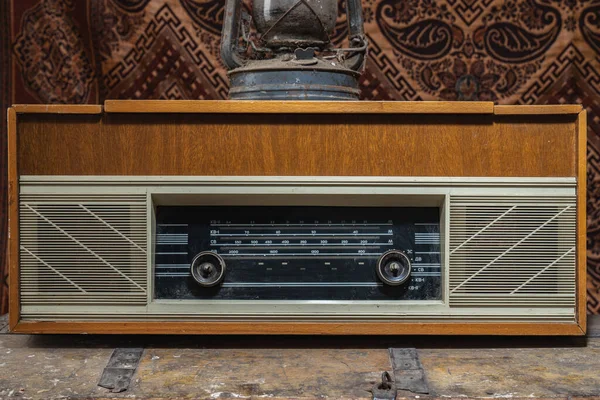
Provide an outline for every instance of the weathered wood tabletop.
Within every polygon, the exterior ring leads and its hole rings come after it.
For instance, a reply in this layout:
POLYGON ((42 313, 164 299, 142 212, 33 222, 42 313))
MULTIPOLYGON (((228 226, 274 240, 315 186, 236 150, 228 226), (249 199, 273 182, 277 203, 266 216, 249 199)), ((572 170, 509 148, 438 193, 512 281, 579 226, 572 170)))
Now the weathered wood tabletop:
POLYGON ((58 398, 298 398, 366 399, 371 397, 369 390, 385 370, 391 370, 388 349, 392 347, 415 347, 425 371, 430 391, 429 395, 400 391, 399 397, 419 398, 438 397, 501 398, 564 398, 600 396, 600 321, 593 318, 587 338, 556 339, 550 338, 400 337, 289 337, 147 336, 39 336, 0 334, 0 398, 15 397, 40 399, 58 398), (96 385, 115 347, 144 347, 140 364, 127 391, 115 394, 96 385))

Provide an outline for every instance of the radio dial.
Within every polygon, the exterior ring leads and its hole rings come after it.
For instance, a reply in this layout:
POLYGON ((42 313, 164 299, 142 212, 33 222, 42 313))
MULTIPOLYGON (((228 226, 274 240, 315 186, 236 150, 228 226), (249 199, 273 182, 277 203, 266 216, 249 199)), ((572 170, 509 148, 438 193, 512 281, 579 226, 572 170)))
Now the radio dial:
POLYGON ((212 252, 202 252, 196 255, 191 264, 190 268, 190 272, 194 280, 202 287, 212 287, 221 283, 224 277, 226 266, 222 257, 212 252))
POLYGON ((404 252, 396 250, 391 250, 382 254, 377 263, 376 271, 379 278, 384 284, 392 286, 398 286, 406 282, 410 278, 411 270, 411 263, 409 258, 404 252))

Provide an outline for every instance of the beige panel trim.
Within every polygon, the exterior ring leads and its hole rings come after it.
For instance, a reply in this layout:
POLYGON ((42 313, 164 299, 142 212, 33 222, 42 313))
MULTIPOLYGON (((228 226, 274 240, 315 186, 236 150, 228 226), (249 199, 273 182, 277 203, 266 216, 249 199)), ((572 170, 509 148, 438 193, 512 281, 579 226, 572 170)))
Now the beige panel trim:
POLYGON ((521 320, 547 322, 552 319, 575 322, 573 307, 523 308, 488 308, 483 314, 480 308, 450 308, 438 301, 273 301, 162 300, 158 300, 146 306, 106 306, 101 308, 96 306, 23 306, 23 318, 50 319, 106 319, 119 320, 141 318, 145 320, 163 319, 167 320, 232 321, 240 320, 281 321, 327 321, 331 320, 360 321, 387 321, 442 320, 455 319, 469 321, 517 321, 521 320))
MULTIPOLYGON (((283 205, 299 201, 344 205, 360 203, 373 206, 394 204, 423 205, 428 201, 442 207, 440 219, 448 230, 448 195, 485 196, 520 196, 575 197, 575 178, 505 178, 388 177, 180 177, 81 177, 24 176, 21 180, 21 192, 28 195, 77 194, 143 193, 156 204, 180 204, 187 201, 191 204, 263 204, 269 199, 283 205)), ((269 302, 259 307, 245 302, 217 301, 193 301, 150 302, 147 309, 142 306, 143 315, 162 315, 166 318, 199 318, 206 314, 231 315, 246 310, 245 318, 252 314, 258 314, 257 318, 267 318, 277 312, 301 318, 302 312, 312 315, 325 313, 323 318, 368 319, 382 315, 399 320, 424 318, 430 320, 461 315, 460 319, 483 321, 487 318, 498 320, 573 321, 575 309, 568 307, 557 309, 545 307, 520 308, 521 315, 501 315, 507 309, 498 309, 498 315, 488 308, 471 309, 465 308, 451 309, 442 301, 432 303, 420 302, 363 303, 359 305, 349 302, 322 303, 313 301, 293 303, 269 302), (191 316, 176 314, 178 309, 185 314, 187 308, 191 316)), ((92 318, 92 314, 97 312, 97 306, 92 306, 84 315, 69 315, 71 309, 53 308, 57 318, 92 318)), ((443 257, 443 273, 447 276, 448 254, 443 257)), ((28 309, 27 318, 37 318, 37 310, 28 309)), ((148 230, 148 247, 152 250, 152 232, 148 230)), ((148 278, 151 278, 152 259, 148 258, 148 278)), ((152 220, 152 204, 148 203, 147 216, 152 220)), ((442 248, 447 249, 448 236, 444 234, 442 248)), ((447 299, 449 289, 445 286, 442 299, 447 299)))
POLYGON ((442 299, 446 305, 450 305, 450 292, 448 283, 450 278, 450 222, 451 200, 451 196, 445 196, 443 204, 440 207, 440 238, 441 242, 440 251, 441 252, 440 257, 442 277, 442 299))

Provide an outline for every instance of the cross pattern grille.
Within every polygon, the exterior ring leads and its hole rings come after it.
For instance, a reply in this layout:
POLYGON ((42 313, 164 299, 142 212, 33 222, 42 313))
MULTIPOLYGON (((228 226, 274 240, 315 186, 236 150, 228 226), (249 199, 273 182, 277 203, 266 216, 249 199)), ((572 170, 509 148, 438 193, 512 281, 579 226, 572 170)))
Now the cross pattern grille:
POLYGON ((571 197, 467 197, 452 196, 450 203, 450 236, 449 297, 451 306, 487 306, 510 307, 516 306, 539 307, 571 307, 575 305, 576 240, 576 212, 575 199, 571 197))
POLYGON ((80 305, 97 304, 130 305, 146 303, 147 280, 146 196, 142 195, 69 195, 22 195, 20 206, 20 269, 21 301, 23 305, 80 305))

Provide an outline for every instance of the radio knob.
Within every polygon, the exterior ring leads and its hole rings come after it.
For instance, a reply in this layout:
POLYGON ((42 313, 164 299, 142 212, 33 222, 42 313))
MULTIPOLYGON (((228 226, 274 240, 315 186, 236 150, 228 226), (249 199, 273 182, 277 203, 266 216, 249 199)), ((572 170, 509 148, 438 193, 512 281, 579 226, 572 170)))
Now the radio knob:
POLYGON ((377 263, 376 270, 378 277, 384 284, 392 286, 398 286, 406 282, 410 278, 411 272, 411 263, 409 258, 404 252, 396 250, 389 250, 381 255, 377 263))
POLYGON ((212 287, 221 283, 224 277, 226 266, 223 258, 215 253, 206 251, 200 253, 195 256, 190 266, 190 272, 194 280, 202 287, 212 287))

